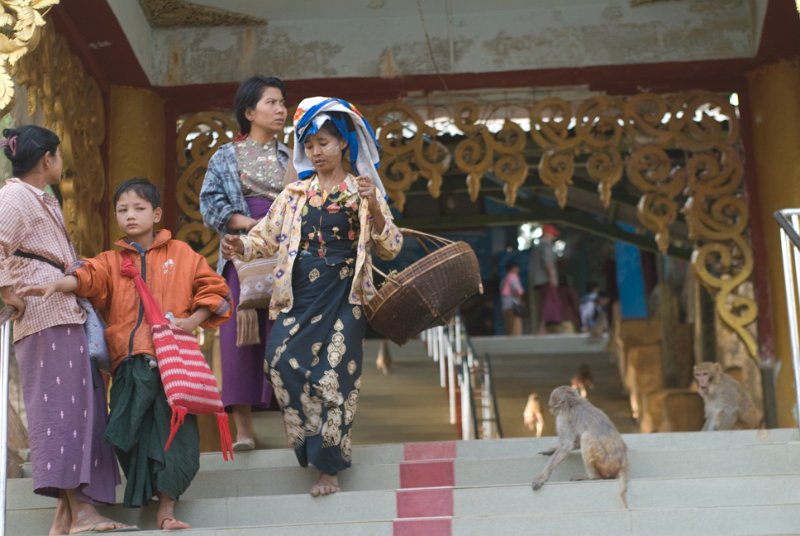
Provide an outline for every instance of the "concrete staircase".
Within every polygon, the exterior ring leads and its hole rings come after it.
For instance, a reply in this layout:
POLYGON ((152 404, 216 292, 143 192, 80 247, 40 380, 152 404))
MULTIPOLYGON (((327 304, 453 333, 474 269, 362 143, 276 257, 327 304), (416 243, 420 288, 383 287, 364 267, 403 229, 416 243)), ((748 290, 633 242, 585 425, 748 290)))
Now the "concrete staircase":
MULTIPOLYGON (((539 493, 531 491, 530 482, 548 459, 535 453, 553 445, 556 438, 396 444, 353 447, 354 466, 341 475, 342 493, 315 499, 306 494, 315 477, 312 471, 299 468, 292 453, 285 449, 262 450, 237 455, 235 462, 224 462, 219 454, 203 454, 202 470, 176 508, 177 515, 198 528, 180 532, 186 536, 334 535, 363 536, 530 534, 582 536, 605 535, 767 535, 800 533, 800 435, 796 429, 637 435, 624 436, 629 448, 631 475, 628 493, 629 510, 623 509, 618 498, 618 481, 569 482, 569 477, 583 472, 578 452, 572 454, 539 493)), ((33 495, 29 478, 9 480, 7 536, 47 535, 55 501, 33 495)), ((108 516, 142 526, 142 535, 164 534, 154 530, 154 507, 131 511, 120 506, 102 509, 108 516)))

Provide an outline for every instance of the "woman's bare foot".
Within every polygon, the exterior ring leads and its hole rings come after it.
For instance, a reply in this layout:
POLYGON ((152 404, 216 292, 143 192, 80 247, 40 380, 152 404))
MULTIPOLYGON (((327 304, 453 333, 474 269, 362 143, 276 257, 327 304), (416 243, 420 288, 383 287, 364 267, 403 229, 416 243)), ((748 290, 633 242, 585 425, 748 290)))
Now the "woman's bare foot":
POLYGON ((157 513, 157 522, 160 529, 166 531, 188 529, 192 527, 189 524, 176 518, 174 511, 175 499, 172 498, 160 492, 156 492, 159 499, 159 505, 157 513))
MULTIPOLYGON (((232 406, 232 416, 236 429, 236 439, 235 444, 244 445, 254 445, 255 432, 253 427, 252 406, 248 405, 240 404, 232 406)), ((252 446, 249 448, 242 448, 239 450, 252 450, 252 446)))
POLYGON ((69 534, 71 526, 71 511, 69 507, 69 502, 64 491, 62 490, 58 499, 53 523, 49 532, 49 536, 57 536, 69 534))
POLYGON ((337 475, 328 475, 320 473, 319 480, 310 488, 310 494, 315 497, 333 494, 340 491, 337 475))
POLYGON ((92 504, 86 503, 78 499, 74 490, 65 490, 64 494, 69 502, 70 520, 70 524, 68 534, 72 535, 87 532, 101 532, 118 531, 127 529, 132 530, 137 530, 136 525, 130 525, 110 519, 100 514, 92 504))
POLYGON ((137 526, 114 521, 110 519, 100 516, 98 519, 78 526, 71 527, 68 534, 73 535, 85 533, 118 532, 124 530, 138 530, 137 526))

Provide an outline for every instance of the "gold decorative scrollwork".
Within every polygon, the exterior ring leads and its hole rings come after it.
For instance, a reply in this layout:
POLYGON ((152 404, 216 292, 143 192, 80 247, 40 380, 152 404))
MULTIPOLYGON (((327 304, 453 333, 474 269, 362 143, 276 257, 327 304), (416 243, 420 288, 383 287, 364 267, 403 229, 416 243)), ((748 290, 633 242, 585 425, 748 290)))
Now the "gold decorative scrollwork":
MULTIPOLYGON (((690 237, 696 244, 692 259, 692 264, 702 283, 714 292, 717 313, 728 326, 735 331, 746 346, 751 356, 757 357, 757 346, 754 334, 748 327, 754 322, 757 315, 757 307, 754 299, 738 292, 740 286, 749 282, 753 269, 753 255, 747 236, 749 218, 747 205, 741 193, 742 174, 742 163, 738 151, 730 145, 719 145, 709 150, 691 156, 686 166, 689 196, 684 209, 690 237)), ((719 133, 712 128, 708 134, 718 140, 719 133)), ((697 146, 705 142, 695 139, 697 146)))
POLYGON ((105 119, 103 98, 97 82, 86 74, 79 58, 71 53, 65 39, 56 33, 52 26, 47 26, 41 34, 39 46, 18 63, 16 80, 18 84, 27 88, 27 115, 32 118, 41 111, 44 125, 53 130, 60 137, 64 166, 63 177, 59 186, 63 201, 63 211, 67 227, 79 254, 91 257, 104 249, 106 233, 102 207, 107 185, 101 147, 105 137, 105 119))
MULTIPOLYGON (((756 348, 752 327, 757 305, 742 286, 751 284, 752 254, 747 235, 748 214, 742 191, 742 164, 738 149, 739 129, 736 111, 723 95, 701 91, 669 96, 644 93, 628 97, 595 96, 577 103, 552 97, 529 103, 495 101, 480 103, 469 99, 452 105, 435 105, 446 110, 436 115, 447 119, 426 122, 415 107, 403 102, 385 103, 366 111, 383 146, 381 174, 388 192, 398 208, 403 211, 405 195, 415 181, 425 177, 430 194, 438 198, 445 174, 452 166, 467 176, 467 190, 473 202, 479 197, 482 179, 490 172, 503 183, 506 202, 513 206, 519 188, 525 183, 529 168, 525 150, 539 152, 538 179, 552 189, 560 207, 565 207, 577 168, 585 164, 584 178, 596 182, 600 199, 606 208, 612 203, 614 190, 626 176, 629 191, 635 188, 640 193, 637 213, 640 225, 653 232, 659 250, 666 253, 672 240, 669 230, 683 214, 695 247, 693 266, 703 284, 715 295, 718 316, 740 337, 754 357, 756 348), (458 130, 463 135, 451 154, 441 141, 445 134, 456 137, 458 130), (514 108, 526 110, 500 119, 500 110, 514 108), (526 115, 530 122, 529 132, 524 131, 522 118, 526 115), (528 134, 535 147, 528 147, 528 134)), ((185 233, 199 233, 202 225, 190 200, 196 196, 197 170, 185 164, 179 190, 187 192, 180 204, 187 220, 185 233)), ((196 155, 194 145, 189 160, 205 170, 206 153, 196 155)), ((207 240, 205 252, 212 262, 216 255, 216 237, 207 240)), ((181 132, 181 140, 190 133, 181 132)))
POLYGON ((683 149, 691 151, 703 151, 718 145, 731 145, 737 142, 739 138, 739 128, 735 110, 728 100, 723 96, 715 93, 704 91, 694 91, 674 96, 669 125, 675 144, 683 149), (727 121, 719 120, 727 117, 727 121))
POLYGON ((456 125, 467 137, 456 146, 454 153, 456 165, 467 174, 467 187, 470 198, 473 202, 477 200, 480 190, 480 182, 487 172, 492 170, 496 178, 503 182, 506 202, 513 206, 515 201, 517 190, 525 181, 528 175, 527 162, 523 154, 526 142, 526 135, 520 126, 509 120, 504 121, 502 129, 493 136, 486 124, 480 124, 480 109, 475 102, 464 101, 455 105, 453 115, 456 125), (495 154, 500 155, 495 162, 495 154))
POLYGON ((664 97, 650 93, 642 93, 630 97, 624 102, 622 110, 626 134, 631 142, 636 145, 643 145, 650 144, 661 145, 669 142, 673 136, 665 122, 670 109, 669 104, 664 97))
POLYGON ((41 36, 42 29, 45 25, 44 14, 53 6, 58 4, 61 0, 0 0, 0 6, 2 10, 0 14, 0 110, 6 113, 14 95, 14 85, 11 75, 11 70, 23 56, 36 47, 41 36))
POLYGON ((538 167, 539 177, 544 184, 553 188, 559 207, 563 209, 567 202, 568 186, 572 184, 572 179, 575 170, 574 159, 574 153, 571 151, 566 151, 550 148, 545 149, 539 162, 538 167))
POLYGON ((212 266, 216 264, 218 256, 219 237, 215 231, 206 227, 203 222, 199 207, 199 195, 208 165, 209 159, 220 146, 231 141, 233 133, 238 131, 238 126, 230 114, 222 112, 201 112, 185 118, 177 132, 177 162, 179 174, 176 188, 180 219, 176 237, 191 244, 195 250, 204 256, 212 266))
POLYGON ((451 166, 451 155, 448 149, 436 139, 436 129, 427 125, 418 113, 410 106, 404 103, 395 101, 378 106, 369 111, 369 120, 372 125, 381 125, 375 131, 382 149, 382 164, 379 171, 389 196, 401 212, 405 204, 405 192, 421 176, 428 180, 427 187, 432 197, 436 198, 440 195, 444 172, 451 166), (414 134, 409 138, 405 136, 409 130, 414 134))
POLYGON ((673 199, 683 191, 685 184, 685 170, 678 170, 673 172, 671 159, 665 150, 655 145, 647 145, 635 149, 629 157, 627 165, 627 176, 633 185, 637 187, 643 194, 638 205, 638 216, 640 221, 645 227, 654 232, 657 244, 661 251, 666 251, 669 245, 669 225, 675 222, 678 212, 678 203, 673 199))

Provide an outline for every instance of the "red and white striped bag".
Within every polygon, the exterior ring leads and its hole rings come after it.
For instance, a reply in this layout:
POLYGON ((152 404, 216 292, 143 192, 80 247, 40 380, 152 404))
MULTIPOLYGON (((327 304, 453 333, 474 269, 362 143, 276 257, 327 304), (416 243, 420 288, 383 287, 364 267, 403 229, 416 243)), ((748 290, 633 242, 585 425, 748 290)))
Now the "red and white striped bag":
POLYGON ((233 459, 232 441, 228 424, 228 417, 224 410, 216 380, 201 351, 195 336, 170 324, 136 268, 127 252, 122 252, 122 275, 132 278, 142 301, 146 321, 150 325, 159 371, 168 402, 172 410, 170 434, 165 446, 165 452, 169 447, 177 430, 183 423, 187 413, 198 414, 214 414, 217 419, 222 453, 225 460, 233 459))

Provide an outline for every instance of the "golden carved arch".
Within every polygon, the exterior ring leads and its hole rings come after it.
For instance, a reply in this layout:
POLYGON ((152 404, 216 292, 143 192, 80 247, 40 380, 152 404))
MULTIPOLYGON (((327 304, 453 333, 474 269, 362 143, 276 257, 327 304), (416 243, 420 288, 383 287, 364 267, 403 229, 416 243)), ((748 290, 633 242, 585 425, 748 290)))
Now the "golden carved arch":
POLYGON ((42 29, 45 25, 44 15, 61 0, 0 0, 0 59, 0 108, 6 113, 14 95, 14 83, 12 79, 13 69, 19 60, 36 47, 41 36, 42 29))
POLYGON ((231 141, 238 128, 231 114, 213 111, 195 114, 184 119, 177 132, 177 161, 179 173, 176 189, 180 220, 176 237, 189 243, 199 252, 206 257, 213 267, 216 263, 218 256, 219 237, 215 231, 206 227, 203 222, 199 207, 199 196, 209 159, 220 146, 231 141))
MULTIPOLYGON (((627 97, 595 96, 574 102, 558 98, 547 98, 531 102, 492 102, 488 104, 469 99, 446 106, 427 106, 429 119, 407 102, 390 102, 364 109, 383 147, 383 161, 380 172, 390 198, 401 211, 414 181, 424 178, 431 196, 439 197, 444 173, 453 168, 466 175, 467 190, 474 201, 478 197, 483 179, 489 175, 502 183, 507 204, 514 206, 517 192, 527 179, 529 154, 538 154, 538 177, 553 192, 561 208, 566 205, 578 158, 586 167, 586 174, 597 186, 599 199, 608 207, 614 191, 623 181, 639 193, 638 218, 642 227, 653 232, 659 251, 666 252, 671 242, 670 229, 682 213, 695 248, 691 263, 699 280, 714 295, 718 316, 734 331, 755 359, 757 348, 753 326, 757 310, 755 301, 741 288, 752 284, 753 259, 748 234, 748 211, 744 198, 737 112, 725 96, 703 90, 671 95, 644 93, 627 97), (452 151, 441 141, 447 134, 459 139, 452 151)), ((216 241, 209 254, 216 256, 216 241)))

